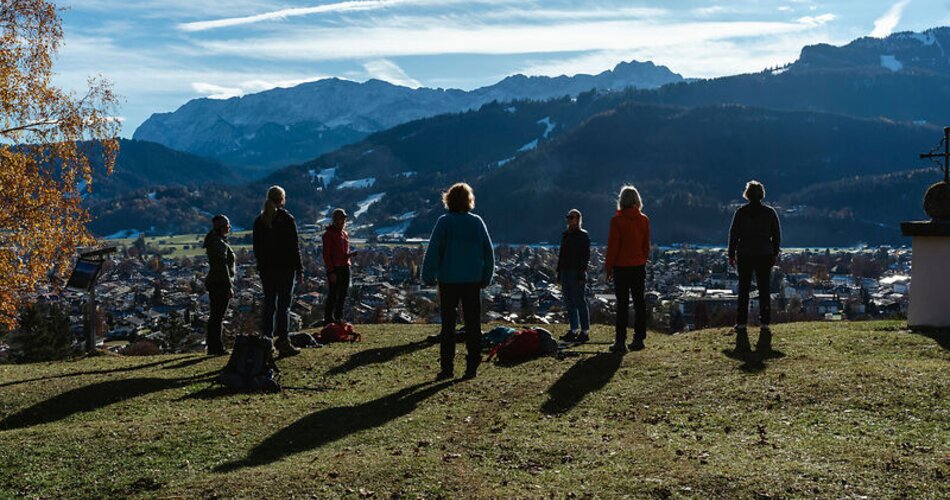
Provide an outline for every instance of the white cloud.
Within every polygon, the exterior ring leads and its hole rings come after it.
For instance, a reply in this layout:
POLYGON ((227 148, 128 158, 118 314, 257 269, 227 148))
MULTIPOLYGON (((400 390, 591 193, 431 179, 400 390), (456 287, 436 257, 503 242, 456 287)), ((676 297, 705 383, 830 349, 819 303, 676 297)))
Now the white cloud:
POLYGON ((896 3, 882 16, 874 21, 874 28, 870 34, 871 37, 882 38, 889 36, 901 20, 904 10, 910 2, 910 0, 901 0, 896 3))
POLYGON ((369 27, 323 28, 302 28, 275 35, 227 40, 213 40, 196 42, 211 54, 235 55, 270 60, 304 60, 319 61, 361 58, 368 59, 415 55, 464 54, 516 54, 640 49, 645 47, 680 46, 720 40, 796 33, 815 29, 816 25, 802 22, 694 22, 659 24, 638 20, 534 24, 479 25, 446 23, 439 18, 430 23, 419 23, 412 26, 394 26, 390 23, 369 27))
POLYGON ((806 16, 798 19, 798 22, 805 24, 816 26, 823 25, 836 19, 836 15, 828 13, 817 16, 806 16))
POLYGON ((822 42, 831 43, 842 43, 846 40, 831 39, 825 32, 818 30, 779 36, 766 40, 760 40, 755 43, 739 43, 733 40, 714 40, 682 45, 660 45, 627 51, 597 51, 579 56, 547 61, 530 62, 519 71, 528 75, 543 75, 547 76, 574 75, 579 73, 594 74, 612 68, 620 61, 638 60, 649 61, 669 67, 673 71, 691 77, 713 78, 741 73, 757 72, 770 67, 780 66, 796 60, 803 46, 822 42))
POLYGON ((785 5, 777 7, 779 8, 776 9, 781 12, 793 12, 794 8, 790 6, 785 5))
POLYGON ((333 13, 348 13, 377 10, 396 7, 413 6, 432 6, 458 4, 485 3, 491 4, 500 3, 512 3, 516 0, 348 0, 340 2, 308 7, 285 8, 254 15, 184 23, 177 25, 180 30, 193 32, 219 28, 236 26, 268 21, 281 21, 294 17, 333 13))
POLYGON ((391 61, 384 59, 376 59, 378 60, 369 61, 363 64, 364 68, 371 77, 397 85, 413 88, 417 88, 423 86, 420 82, 412 78, 401 68, 396 64, 391 61))
POLYGON ((328 78, 324 76, 300 79, 280 80, 269 80, 257 79, 247 80, 240 83, 235 87, 228 87, 205 82, 192 82, 191 87, 195 92, 212 99, 226 99, 241 96, 246 94, 259 92, 280 87, 291 87, 308 82, 328 78))

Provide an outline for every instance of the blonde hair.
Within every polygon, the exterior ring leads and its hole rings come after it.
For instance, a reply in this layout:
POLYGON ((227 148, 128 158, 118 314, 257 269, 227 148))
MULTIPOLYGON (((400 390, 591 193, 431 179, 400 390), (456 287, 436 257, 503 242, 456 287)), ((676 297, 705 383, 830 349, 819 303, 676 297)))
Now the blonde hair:
POLYGON ((472 188, 466 183, 463 182, 452 185, 442 196, 444 207, 451 212, 458 212, 462 213, 472 211, 475 205, 475 198, 472 188))
POLYGON ((576 215, 578 219, 578 228, 582 227, 582 218, 583 220, 582 213, 577 209, 570 209, 567 215, 569 216, 576 215))
POLYGON ((642 209, 643 205, 641 195, 635 186, 631 185, 626 185, 622 187, 618 196, 617 204, 618 210, 623 210, 629 208, 636 207, 642 209))
POLYGON ((277 210, 283 206, 286 199, 285 190, 279 186, 275 185, 268 188, 266 199, 263 206, 261 215, 263 224, 268 228, 272 227, 273 220, 276 214, 277 210))
POLYGON ((743 196, 745 199, 751 202, 760 202, 765 196, 765 191, 764 186, 761 182, 754 180, 750 180, 746 184, 743 196))

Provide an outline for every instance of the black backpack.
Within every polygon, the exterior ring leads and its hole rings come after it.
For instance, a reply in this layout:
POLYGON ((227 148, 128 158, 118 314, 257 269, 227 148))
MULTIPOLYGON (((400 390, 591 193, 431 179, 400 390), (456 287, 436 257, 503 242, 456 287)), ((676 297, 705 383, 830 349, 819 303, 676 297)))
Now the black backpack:
POLYGON ((236 339, 228 362, 216 379, 216 382, 235 390, 247 392, 279 392, 281 387, 277 380, 280 372, 273 358, 273 344, 270 338, 256 336, 238 335, 236 339))

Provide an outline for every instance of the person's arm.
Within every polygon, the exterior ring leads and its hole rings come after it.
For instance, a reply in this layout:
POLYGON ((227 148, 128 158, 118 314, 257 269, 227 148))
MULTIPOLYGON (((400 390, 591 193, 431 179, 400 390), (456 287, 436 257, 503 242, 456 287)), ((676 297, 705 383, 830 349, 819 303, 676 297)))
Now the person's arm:
POLYGON ((781 246, 781 230, 780 221, 774 208, 772 212, 773 217, 771 231, 771 238, 773 246, 773 255, 777 256, 780 252, 781 246))
POLYGON ((481 286, 484 288, 490 284, 493 278, 494 270, 494 258, 492 241, 488 232, 487 227, 483 220, 479 217, 479 222, 481 223, 483 244, 483 265, 481 286))
POLYGON ((556 266, 556 280, 559 285, 561 281, 562 263, 566 245, 567 240, 566 236, 562 236, 561 244, 560 245, 558 254, 558 258, 556 266))
POLYGON ((779 219, 775 210, 772 210, 773 220, 771 230, 771 238, 773 247, 772 266, 776 265, 778 261, 778 256, 781 250, 781 228, 779 219))
POLYGON ((326 270, 328 274, 332 273, 334 269, 334 265, 333 265, 336 246, 333 236, 329 231, 325 231, 322 236, 323 252, 323 259, 325 264, 326 270))
POLYGON ((429 240, 424 257, 421 276, 424 283, 428 285, 434 284, 438 277, 438 269, 441 263, 442 248, 444 244, 443 237, 444 234, 443 221, 441 217, 434 227, 429 240))
POLYGON ((297 226, 294 218, 288 214, 290 221, 290 240, 293 250, 293 254, 292 256, 294 268, 300 275, 302 278, 303 271, 302 260, 301 256, 297 226))
POLYGON ((581 233, 582 237, 582 245, 579 274, 578 274, 580 281, 586 281, 586 275, 589 264, 590 256, 590 238, 588 233, 581 233))
POLYGON ((645 258, 649 259, 651 247, 650 228, 649 218, 644 217, 644 234, 642 240, 642 251, 645 258))
POLYGON ((618 222, 615 218, 611 219, 609 231, 605 261, 605 270, 608 281, 612 278, 614 265, 616 261, 619 250, 620 240, 619 228, 617 226, 618 222))
POLYGON ((256 219, 253 226, 252 235, 252 248, 256 262, 258 271, 261 271, 261 261, 263 257, 262 252, 263 244, 263 240, 259 226, 259 219, 256 219))
POLYGON ((739 220, 739 210, 735 211, 730 227, 729 232, 728 248, 727 252, 729 261, 731 265, 734 265, 736 254, 736 249, 739 239, 739 230, 738 226, 739 220))

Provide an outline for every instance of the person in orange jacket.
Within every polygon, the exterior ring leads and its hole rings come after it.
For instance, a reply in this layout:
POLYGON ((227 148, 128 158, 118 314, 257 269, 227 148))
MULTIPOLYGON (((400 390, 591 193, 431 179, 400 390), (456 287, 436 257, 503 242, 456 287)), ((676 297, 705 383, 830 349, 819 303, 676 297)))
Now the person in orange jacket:
POLYGON ((629 318, 629 302, 632 294, 635 312, 633 341, 629 346, 630 350, 643 350, 646 333, 645 268, 650 251, 650 231, 649 218, 642 213, 642 199, 637 189, 633 185, 622 186, 617 203, 618 209, 616 215, 611 218, 605 262, 606 279, 614 281, 617 303, 615 343, 609 349, 616 353, 624 353, 629 347, 625 345, 629 318))

